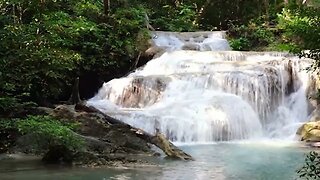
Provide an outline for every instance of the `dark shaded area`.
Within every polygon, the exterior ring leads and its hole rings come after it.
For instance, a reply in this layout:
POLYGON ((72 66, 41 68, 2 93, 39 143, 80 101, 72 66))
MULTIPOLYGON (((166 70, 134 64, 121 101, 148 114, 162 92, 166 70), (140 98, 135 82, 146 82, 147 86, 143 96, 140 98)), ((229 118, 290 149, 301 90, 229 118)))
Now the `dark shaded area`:
POLYGON ((89 99, 93 97, 98 91, 102 86, 104 82, 102 79, 97 73, 94 72, 90 72, 80 76, 79 81, 79 90, 80 98, 83 99, 89 99))
POLYGON ((80 97, 82 100, 86 100, 91 98, 98 93, 99 90, 102 86, 104 82, 107 82, 115 78, 120 78, 127 75, 131 72, 135 70, 135 69, 143 66, 149 61, 153 58, 154 55, 143 55, 138 58, 135 63, 132 63, 124 65, 124 67, 112 70, 103 74, 96 72, 87 72, 82 74, 79 78, 79 91, 80 97))
POLYGON ((73 154, 66 146, 60 145, 55 145, 57 146, 53 146, 49 147, 49 151, 45 154, 42 160, 44 162, 50 164, 65 163, 69 164, 72 163, 73 158, 73 154))
POLYGON ((11 147, 15 145, 15 142, 18 136, 19 136, 19 131, 18 133, 17 129, 11 128, 5 128, 1 129, 0 127, 0 154, 3 153, 7 153, 11 147))

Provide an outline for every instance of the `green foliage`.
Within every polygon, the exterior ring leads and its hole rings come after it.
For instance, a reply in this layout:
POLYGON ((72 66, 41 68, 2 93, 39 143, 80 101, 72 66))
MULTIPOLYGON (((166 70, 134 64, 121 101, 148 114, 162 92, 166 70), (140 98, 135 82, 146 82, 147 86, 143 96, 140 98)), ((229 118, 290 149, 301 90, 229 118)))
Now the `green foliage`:
POLYGON ((76 136, 72 130, 73 126, 72 125, 64 124, 58 121, 47 116, 30 116, 23 120, 17 121, 17 127, 19 131, 23 134, 32 134, 37 147, 48 147, 54 145, 64 145, 69 148, 74 150, 82 147, 82 141, 76 136))
POLYGON ((4 97, 0 97, 0 118, 2 117, 6 117, 11 116, 11 113, 17 113, 23 109, 23 108, 27 107, 31 107, 36 105, 35 103, 26 101, 27 102, 19 102, 21 101, 17 98, 8 96, 2 96, 4 97))
POLYGON ((230 47, 234 50, 243 51, 241 50, 246 50, 250 48, 250 43, 248 39, 246 38, 241 37, 236 39, 232 39, 228 42, 230 43, 230 47))
POLYGON ((283 31, 283 39, 290 43, 295 44, 291 50, 292 52, 297 53, 302 57, 311 58, 315 60, 312 67, 310 67, 310 70, 318 70, 320 66, 320 7, 310 7, 298 6, 300 7, 288 8, 284 9, 281 14, 279 14, 279 26, 283 31))
POLYGON ((313 151, 306 155, 305 162, 304 166, 297 170, 298 175, 300 179, 320 179, 320 155, 316 152, 313 151))
MULTIPOLYGON (((26 97, 32 97, 36 100, 50 98, 56 98, 63 90, 65 86, 69 86, 73 77, 69 76, 75 72, 77 62, 81 59, 81 55, 72 49, 66 48, 73 43, 73 39, 77 37, 83 31, 83 26, 86 25, 81 18, 73 18, 64 12, 58 11, 50 11, 46 5, 53 5, 50 9, 54 10, 59 1, 55 2, 45 1, 49 4, 44 4, 44 8, 49 11, 47 14, 40 13, 24 1, 16 2, 9 2, 8 0, 7 4, 14 7, 19 5, 21 10, 26 9, 30 13, 34 13, 25 18, 21 15, 19 22, 15 20, 7 23, 1 31, 0 52, 1 56, 0 61, 0 68, 4 70, 0 78, 5 80, 0 82, 0 88, 8 93, 26 97)), ((8 15, 6 11, 2 14, 8 15)))
POLYGON ((15 128, 16 126, 15 125, 15 121, 8 119, 0 119, 0 129, 2 129, 15 128))
POLYGON ((71 86, 75 77, 80 76, 89 72, 94 72, 103 77, 114 76, 129 70, 131 61, 138 53, 141 49, 136 43, 136 39, 141 32, 144 32, 144 9, 140 7, 118 8, 107 18, 103 13, 103 7, 100 1, 51 0, 42 2, 21 0, 5 0, 0 3, 0 11, 1 15, 0 22, 0 65, 0 90, 4 96, 24 101, 33 101, 41 103, 47 100, 55 100, 63 98, 67 98, 71 91, 71 86))
POLYGON ((14 109, 18 104, 17 99, 12 97, 0 97, 0 111, 2 115, 3 113, 8 111, 9 110, 14 109))
POLYGON ((196 21, 197 17, 196 8, 193 4, 189 5, 184 3, 179 3, 174 6, 169 5, 167 4, 162 6, 162 10, 160 11, 153 11, 155 12, 151 14, 151 22, 156 29, 171 31, 175 31, 179 32, 184 31, 194 31, 197 29, 198 25, 196 21))
POLYGON ((5 120, 0 120, 0 129, 17 129, 21 134, 29 137, 27 142, 31 149, 30 151, 38 153, 42 152, 46 150, 51 146, 58 145, 62 145, 66 147, 71 150, 77 150, 81 148, 84 142, 77 136, 75 134, 72 130, 76 125, 63 123, 48 116, 29 116, 25 119, 5 120))
MULTIPOLYGON (((300 52, 300 56, 303 57, 310 58, 314 60, 312 66, 308 68, 308 70, 315 71, 319 72, 320 62, 320 49, 310 49, 312 50, 302 51, 300 52)), ((320 95, 320 92, 317 93, 320 95)))
POLYGON ((243 25, 239 26, 235 25, 232 25, 228 32, 229 32, 229 34, 232 38, 230 44, 233 50, 249 50, 258 49, 259 47, 263 47, 267 46, 275 41, 275 34, 270 30, 266 27, 265 27, 261 24, 257 24, 253 22, 252 22, 248 25, 243 25))
POLYGON ((0 120, 0 155, 1 153, 5 153, 13 146, 14 146, 16 139, 16 137, 18 134, 17 130, 12 128, 12 124, 9 123, 12 121, 6 120, 8 121, 3 121, 4 123, 0 120))
POLYGON ((271 51, 283 51, 290 52, 294 50, 295 48, 296 50, 296 45, 292 43, 287 42, 287 43, 279 41, 274 41, 274 42, 269 44, 269 45, 266 49, 266 50, 271 51))
POLYGON ((320 47, 320 8, 304 7, 299 8, 291 9, 284 9, 282 13, 279 16, 279 22, 278 26, 284 31, 284 37, 282 37, 288 41, 293 42, 300 48, 296 50, 307 49, 319 49, 320 47))
POLYGON ((112 21, 111 24, 112 28, 109 30, 110 36, 108 37, 108 41, 111 46, 111 50, 116 54, 127 55, 132 58, 138 50, 137 47, 136 41, 138 34, 142 31, 145 26, 145 10, 141 7, 130 7, 132 8, 121 9, 117 9, 111 16, 112 21), (121 37, 128 37, 125 39, 121 39, 121 37))

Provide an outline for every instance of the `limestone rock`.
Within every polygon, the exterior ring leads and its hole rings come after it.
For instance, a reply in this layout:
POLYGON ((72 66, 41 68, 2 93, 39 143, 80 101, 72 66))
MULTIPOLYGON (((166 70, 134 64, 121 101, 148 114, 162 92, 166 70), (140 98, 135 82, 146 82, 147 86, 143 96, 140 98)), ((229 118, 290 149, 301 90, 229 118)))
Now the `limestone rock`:
POLYGON ((110 126, 107 132, 107 134, 103 139, 118 147, 117 151, 127 153, 132 153, 147 152, 151 152, 150 147, 146 141, 136 136, 135 132, 131 131, 131 128, 127 126, 119 124, 115 124, 115 125, 110 126))
POLYGON ((311 119, 310 117, 309 122, 315 122, 320 121, 320 111, 318 107, 311 113, 311 119))
POLYGON ((298 129, 297 134, 301 136, 301 140, 303 141, 312 142, 320 142, 320 121, 315 121, 317 122, 308 122, 303 125, 298 129))
POLYGON ((50 115, 62 121, 65 121, 79 124, 79 128, 77 128, 77 132, 83 135, 87 136, 100 137, 104 136, 108 127, 107 123, 103 121, 103 117, 100 115, 95 113, 79 112, 75 111, 75 106, 71 105, 58 105, 53 111, 50 115))
POLYGON ((109 124, 105 119, 103 115, 98 113, 93 112, 80 105, 74 106, 64 105, 60 105, 52 112, 51 116, 61 119, 65 121, 78 123, 77 133, 83 136, 82 138, 86 141, 88 146, 90 150, 107 153, 113 152, 126 153, 151 153, 151 149, 147 142, 136 136, 134 132, 132 132, 128 126, 119 124, 109 124), (79 112, 75 110, 81 111, 79 112))
MULTIPOLYGON (((51 115, 58 118, 65 119, 72 122, 76 122, 80 123, 80 127, 77 132, 85 141, 87 145, 87 152, 99 154, 98 156, 106 156, 112 153, 118 154, 117 157, 121 154, 147 154, 151 155, 153 152, 149 144, 153 144, 163 150, 167 156, 175 159, 188 160, 193 160, 193 158, 188 154, 184 152, 167 140, 162 134, 158 133, 154 136, 131 126, 109 116, 92 107, 84 107, 81 104, 75 107, 73 106, 68 106, 62 105, 57 107, 51 115), (77 112, 76 110, 80 110, 82 112, 77 112)), ((91 162, 92 158, 88 160, 79 160, 86 162, 91 162)), ((96 158, 94 158, 93 162, 96 162, 96 158)), ((108 158, 103 158, 108 161, 108 158)))

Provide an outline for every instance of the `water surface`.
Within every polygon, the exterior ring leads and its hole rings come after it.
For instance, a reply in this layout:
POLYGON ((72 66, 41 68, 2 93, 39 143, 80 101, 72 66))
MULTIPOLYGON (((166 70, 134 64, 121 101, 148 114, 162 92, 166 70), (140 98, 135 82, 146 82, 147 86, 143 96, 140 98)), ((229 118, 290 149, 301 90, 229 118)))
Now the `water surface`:
POLYGON ((186 151, 193 155, 196 160, 191 162, 173 161, 165 159, 160 159, 157 166, 138 168, 74 168, 62 166, 43 166, 39 161, 0 161, 0 179, 24 179, 28 180, 43 179, 53 180, 60 179, 73 180, 88 179, 93 180, 116 179, 121 180, 132 179, 137 180, 150 179, 170 179, 193 180, 197 179, 234 180, 284 180, 295 179, 296 175, 295 171, 303 164, 304 156, 311 149, 302 148, 292 144, 285 144, 280 142, 276 143, 248 143, 243 142, 239 143, 223 143, 200 145, 185 145, 179 146, 186 151))

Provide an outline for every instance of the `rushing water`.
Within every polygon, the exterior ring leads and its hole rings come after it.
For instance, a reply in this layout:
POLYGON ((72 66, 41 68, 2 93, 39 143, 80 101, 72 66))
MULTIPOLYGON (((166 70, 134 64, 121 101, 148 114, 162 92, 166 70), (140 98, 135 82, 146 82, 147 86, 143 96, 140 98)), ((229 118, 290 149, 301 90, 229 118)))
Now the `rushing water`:
POLYGON ((105 83, 96 96, 87 102, 88 104, 96 107, 106 113, 134 126, 153 133, 158 129, 174 142, 207 142, 265 138, 274 139, 293 139, 296 131, 300 124, 308 119, 308 108, 306 91, 308 87, 310 77, 305 70, 310 64, 310 60, 298 58, 286 53, 272 52, 243 52, 231 51, 223 32, 170 33, 166 32, 155 32, 154 37, 154 44, 166 50, 163 55, 150 61, 142 68, 132 73, 128 76, 105 83))
POLYGON ((201 145, 181 146, 181 148, 193 155, 196 160, 191 162, 173 161, 160 159, 157 166, 130 168, 119 168, 115 169, 101 168, 92 169, 90 168, 74 168, 50 166, 42 166, 38 161, 26 163, 22 161, 15 161, 15 163, 8 161, 3 161, 0 164, 0 180, 12 179, 19 180, 35 180, 39 179, 54 180, 58 179, 73 180, 87 179, 94 180, 106 180, 110 179, 121 180, 125 180, 129 179, 134 180, 169 180, 173 179, 180 180, 205 180, 209 179, 220 180, 288 180, 295 179, 296 175, 295 171, 302 166, 304 157, 303 155, 307 150, 302 148, 292 147, 297 145, 278 143, 265 143, 242 142, 240 143, 224 143, 201 145))

